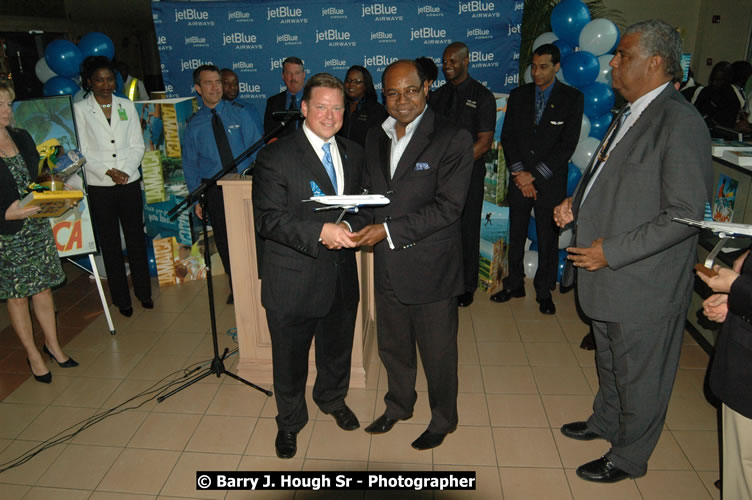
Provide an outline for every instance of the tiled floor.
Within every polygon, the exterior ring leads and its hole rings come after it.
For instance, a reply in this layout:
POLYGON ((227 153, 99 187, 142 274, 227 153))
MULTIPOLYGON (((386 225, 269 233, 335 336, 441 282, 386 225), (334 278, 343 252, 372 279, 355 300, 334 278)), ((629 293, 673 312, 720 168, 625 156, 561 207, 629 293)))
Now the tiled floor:
MULTIPOLYGON (((553 296, 559 312, 554 318, 541 316, 531 295, 507 304, 493 304, 480 292, 471 308, 460 310, 460 426, 434 451, 415 452, 408 444, 423 431, 429 419, 425 379, 418 377, 419 398, 414 417, 384 435, 370 436, 361 429, 348 433, 338 429, 330 417, 320 414, 310 402, 311 421, 298 437, 298 454, 292 461, 276 459, 273 442, 276 430, 274 400, 231 379, 210 377, 160 404, 142 397, 127 404, 139 407, 111 415, 62 444, 46 449, 24 464, 0 474, 0 499, 140 499, 198 497, 209 498, 412 498, 404 491, 389 496, 382 492, 196 492, 195 470, 474 470, 478 476, 476 492, 415 493, 419 498, 542 499, 698 499, 721 498, 712 483, 719 477, 715 410, 703 398, 702 387, 708 355, 687 335, 664 432, 644 478, 607 485, 590 484, 577 478, 573 469, 608 450, 604 441, 580 442, 564 438, 557 430, 563 423, 588 416, 597 380, 592 353, 577 348, 586 328, 576 316, 572 294, 553 296)), ((113 312, 118 335, 109 335, 103 315, 96 316, 97 298, 93 284, 79 272, 68 267, 69 283, 55 293, 65 350, 82 364, 77 368, 63 370, 49 363, 55 378, 50 386, 30 380, 22 351, 9 328, 5 306, 0 306, 0 412, 0 463, 10 462, 57 434, 69 434, 66 429, 154 387, 164 376, 212 356, 205 283, 155 290, 155 310, 137 309, 130 319, 113 312)), ((384 370, 375 359, 366 389, 350 391, 348 402, 364 425, 383 412, 384 370)), ((226 331, 234 325, 234 307, 224 305, 227 290, 220 278, 216 289, 220 346, 235 346, 226 331)))

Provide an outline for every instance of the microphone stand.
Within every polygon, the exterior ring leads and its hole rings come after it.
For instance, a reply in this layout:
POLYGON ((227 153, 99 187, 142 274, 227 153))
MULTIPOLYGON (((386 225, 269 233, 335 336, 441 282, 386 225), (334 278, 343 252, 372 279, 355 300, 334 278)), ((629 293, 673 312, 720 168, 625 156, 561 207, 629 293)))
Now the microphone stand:
POLYGON ((229 352, 229 348, 225 348, 221 356, 219 352, 210 255, 208 240, 208 212, 206 195, 209 188, 217 184, 217 181, 232 170, 236 169, 238 164, 247 158, 263 146, 267 140, 279 133, 287 124, 287 120, 282 120, 280 125, 251 146, 237 157, 224 165, 218 173, 209 179, 202 179, 201 184, 182 201, 167 212, 171 220, 175 220, 178 216, 196 202, 200 205, 202 213, 202 230, 204 241, 204 257, 207 270, 207 287, 209 302, 211 329, 213 344, 213 358, 209 367, 198 373, 191 374, 192 378, 173 390, 157 398, 160 403, 171 396, 213 374, 217 376, 226 375, 255 389, 270 397, 273 393, 228 371, 225 367, 224 362, 229 352))

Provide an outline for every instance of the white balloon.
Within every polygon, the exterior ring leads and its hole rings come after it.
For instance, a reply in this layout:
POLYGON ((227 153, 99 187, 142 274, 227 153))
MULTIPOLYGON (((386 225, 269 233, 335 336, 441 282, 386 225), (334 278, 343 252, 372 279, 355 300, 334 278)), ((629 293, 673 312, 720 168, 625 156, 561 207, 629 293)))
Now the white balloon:
POLYGON ((531 70, 531 65, 528 65, 524 73, 523 81, 526 83, 533 83, 533 80, 531 70))
POLYGON ((564 249, 572 245, 573 233, 572 228, 568 228, 560 232, 558 243, 558 249, 564 249))
POLYGON ((523 260, 524 270, 526 278, 530 279, 534 279, 537 270, 538 264, 538 252, 534 250, 527 250, 524 254, 523 260))
POLYGON ((581 31, 579 37, 579 49, 590 52, 597 56, 610 52, 614 48, 619 37, 619 30, 613 22, 605 18, 601 18, 590 21, 581 31))
POLYGON ((591 137, 587 137, 578 143, 574 153, 572 156, 571 161, 583 172, 589 164, 592 157, 595 153, 600 143, 598 139, 591 137))
POLYGON ((539 46, 552 43, 559 38, 552 32, 544 32, 535 39, 532 50, 535 51, 539 46))
POLYGON ((45 59, 45 57, 41 57, 35 65, 35 73, 37 77, 42 83, 46 83, 46 81, 55 76, 57 76, 55 72, 50 69, 45 59))
POLYGON ((601 82, 611 86, 612 84, 611 68, 609 64, 614 56, 611 54, 606 54, 598 56, 598 60, 600 67, 600 71, 599 75, 596 79, 597 82, 601 82))
POLYGON ((581 141, 590 135, 589 134, 591 128, 591 124, 589 118, 585 115, 583 113, 582 117, 581 128, 579 139, 579 141, 581 141))

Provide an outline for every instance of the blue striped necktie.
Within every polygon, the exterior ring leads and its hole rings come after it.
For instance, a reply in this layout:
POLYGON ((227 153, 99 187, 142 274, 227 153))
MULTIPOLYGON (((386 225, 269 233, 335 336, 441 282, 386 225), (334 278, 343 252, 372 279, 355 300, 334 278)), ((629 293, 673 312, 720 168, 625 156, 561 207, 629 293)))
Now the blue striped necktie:
POLYGON ((335 169, 333 163, 330 151, 331 143, 325 142, 322 147, 324 154, 322 162, 331 181, 335 194, 338 194, 338 189, 335 169))

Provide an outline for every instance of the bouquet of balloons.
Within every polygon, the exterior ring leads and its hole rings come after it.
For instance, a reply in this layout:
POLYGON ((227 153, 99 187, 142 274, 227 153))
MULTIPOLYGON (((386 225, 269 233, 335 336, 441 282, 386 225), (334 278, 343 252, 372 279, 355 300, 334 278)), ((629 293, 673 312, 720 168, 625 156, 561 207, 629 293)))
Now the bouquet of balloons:
MULTIPOLYGON (((559 80, 580 90, 584 96, 584 113, 578 145, 569 163, 567 189, 567 197, 572 195, 584 171, 595 153, 613 118, 611 111, 614 104, 614 93, 611 86, 611 70, 610 63, 620 38, 619 30, 613 22, 604 18, 592 19, 588 7, 580 0, 563 0, 553 8, 550 21, 553 31, 543 33, 537 37, 533 44, 533 51, 542 44, 551 43, 556 45, 561 54, 561 69, 556 75, 559 80)), ((533 278, 537 267, 537 240, 534 218, 527 234, 531 244, 525 255, 526 276, 533 278)), ((561 232, 559 240, 559 280, 567 254, 564 248, 570 245, 572 237, 571 228, 561 232)), ((528 66, 524 75, 525 82, 532 82, 531 70, 528 66)))
MULTIPOLYGON (((77 45, 67 40, 61 39, 54 40, 46 47, 44 56, 38 60, 35 66, 35 74, 44 85, 43 90, 43 96, 66 95, 73 96, 81 90, 80 83, 80 65, 84 58, 91 56, 104 56, 111 60, 114 56, 114 44, 108 36, 100 32, 91 32, 81 37, 77 45)), ((118 92, 122 89, 123 82, 119 74, 116 74, 118 92)))

